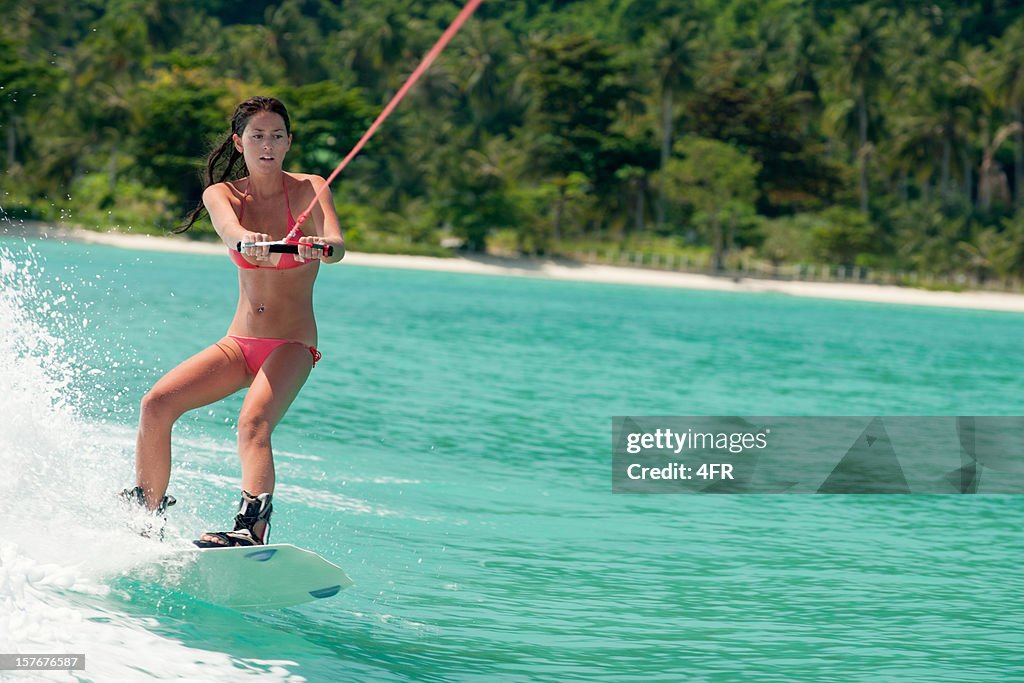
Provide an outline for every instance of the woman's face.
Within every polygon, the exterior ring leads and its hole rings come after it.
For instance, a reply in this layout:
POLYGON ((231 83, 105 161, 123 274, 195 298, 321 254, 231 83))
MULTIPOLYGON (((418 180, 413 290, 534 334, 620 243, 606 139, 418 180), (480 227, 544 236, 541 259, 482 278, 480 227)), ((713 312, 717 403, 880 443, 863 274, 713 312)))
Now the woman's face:
POLYGON ((271 170, 280 170, 285 156, 291 146, 291 137, 286 131, 283 118, 278 114, 264 111, 256 114, 249 120, 241 135, 235 134, 233 138, 236 149, 242 153, 250 173, 271 170))

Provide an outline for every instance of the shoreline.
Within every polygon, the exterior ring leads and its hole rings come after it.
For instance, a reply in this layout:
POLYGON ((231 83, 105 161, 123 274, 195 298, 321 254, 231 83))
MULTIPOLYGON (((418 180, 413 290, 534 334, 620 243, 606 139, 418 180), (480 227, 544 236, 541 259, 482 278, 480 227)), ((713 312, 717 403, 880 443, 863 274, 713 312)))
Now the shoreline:
MULTIPOLYGON (((700 274, 592 264, 578 264, 547 259, 505 258, 486 256, 443 258, 423 256, 377 254, 348 251, 343 264, 370 267, 408 269, 483 275, 493 275, 625 285, 747 293, 771 293, 802 297, 859 302, 928 306, 1008 312, 1024 312, 1024 295, 981 291, 957 292, 932 291, 887 285, 772 280, 751 278, 738 279, 700 274)), ((9 224, 0 228, 0 237, 17 237, 51 239, 109 246, 125 249, 213 255, 223 255, 224 247, 216 243, 199 242, 177 237, 127 234, 56 226, 26 221, 18 225, 9 224)))

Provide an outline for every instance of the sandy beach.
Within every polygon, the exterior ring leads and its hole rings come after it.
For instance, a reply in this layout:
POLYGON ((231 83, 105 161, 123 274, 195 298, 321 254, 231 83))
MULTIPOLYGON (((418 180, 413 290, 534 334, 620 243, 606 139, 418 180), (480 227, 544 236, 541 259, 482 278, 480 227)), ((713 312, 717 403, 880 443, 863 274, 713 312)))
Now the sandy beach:
MULTIPOLYGON (((698 274, 538 259, 509 259, 487 256, 446 258, 349 252, 342 263, 356 266, 426 270, 485 275, 495 275, 658 287, 756 293, 773 293, 804 297, 905 305, 934 306, 1024 313, 1024 295, 993 292, 942 292, 884 285, 773 280, 748 278, 737 279, 698 274)), ((25 222, 0 227, 0 237, 31 237, 107 245, 117 248, 215 255, 223 255, 224 247, 215 243, 197 242, 183 238, 103 232, 25 222)))

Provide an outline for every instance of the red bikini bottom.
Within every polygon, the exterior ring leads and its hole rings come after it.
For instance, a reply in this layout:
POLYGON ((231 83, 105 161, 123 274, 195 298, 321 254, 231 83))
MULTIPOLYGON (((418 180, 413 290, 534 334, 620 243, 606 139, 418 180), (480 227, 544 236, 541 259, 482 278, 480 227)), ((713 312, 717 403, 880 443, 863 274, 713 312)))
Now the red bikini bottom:
POLYGON ((307 346, 301 342, 292 340, 247 337, 227 335, 238 344, 249 369, 253 374, 257 374, 269 355, 280 346, 287 344, 300 344, 309 350, 313 357, 313 368, 321 358, 321 354, 315 347, 307 346))

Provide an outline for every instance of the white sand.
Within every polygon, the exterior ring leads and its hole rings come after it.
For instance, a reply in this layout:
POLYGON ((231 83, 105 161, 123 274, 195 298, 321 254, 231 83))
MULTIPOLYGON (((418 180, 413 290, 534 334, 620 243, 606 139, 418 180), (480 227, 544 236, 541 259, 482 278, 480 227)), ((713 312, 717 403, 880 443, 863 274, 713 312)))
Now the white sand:
MULTIPOLYGON (((805 297, 896 304, 950 307, 1001 311, 1024 312, 1024 295, 992 292, 940 292, 893 286, 850 283, 831 283, 743 278, 736 279, 698 274, 531 259, 505 259, 493 257, 444 258, 347 252, 343 263, 358 266, 412 269, 490 275, 515 276, 632 285, 739 292, 771 292, 805 297)), ((113 246, 118 248, 223 255, 224 247, 215 243, 195 242, 184 238, 97 232, 85 230, 25 223, 17 226, 0 227, 0 236, 32 236, 113 246)))

